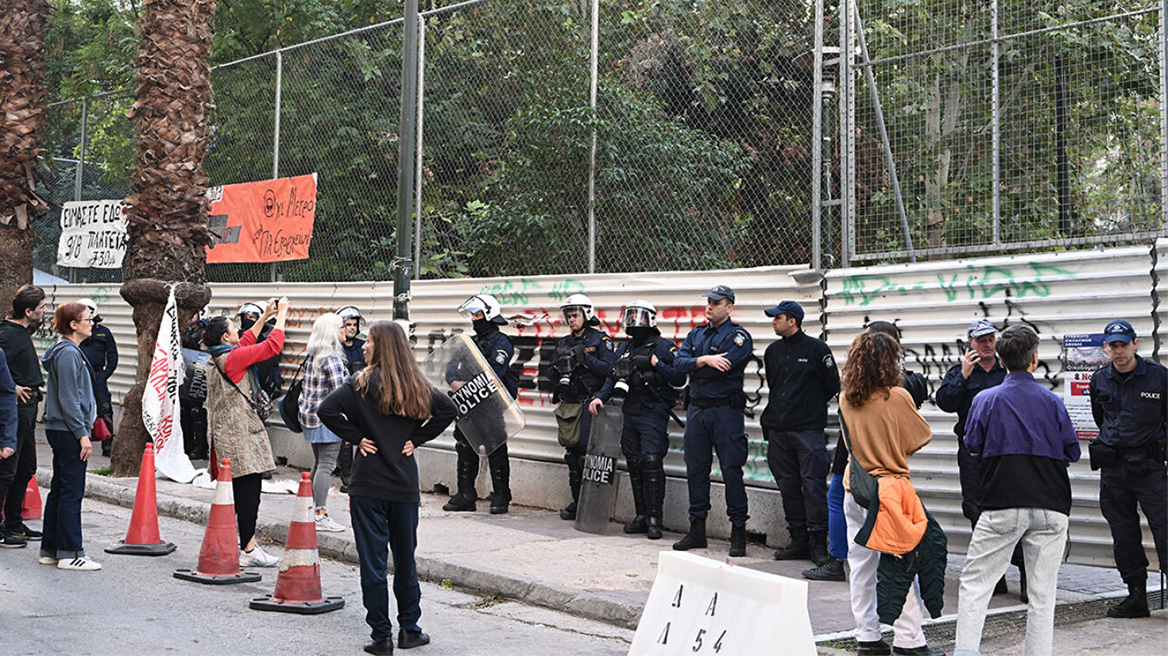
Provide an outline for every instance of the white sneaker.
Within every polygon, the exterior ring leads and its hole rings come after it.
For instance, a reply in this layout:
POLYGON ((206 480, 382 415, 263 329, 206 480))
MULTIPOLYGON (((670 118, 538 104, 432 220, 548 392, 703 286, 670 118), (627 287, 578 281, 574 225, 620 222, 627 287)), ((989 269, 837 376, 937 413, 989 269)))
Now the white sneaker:
POLYGON ((279 564, 279 559, 265 552, 257 545, 252 551, 241 551, 239 561, 240 567, 274 567, 279 564))
POLYGON ((63 559, 58 561, 56 565, 58 569, 66 570, 87 571, 94 571, 99 570, 103 567, 98 563, 83 556, 79 556, 67 560, 63 559))
POLYGON ((59 563, 59 559, 49 556, 39 556, 38 563, 44 565, 56 565, 59 563))
POLYGON ((343 532, 346 528, 336 522, 326 513, 326 514, 315 516, 315 522, 316 530, 322 532, 343 532))

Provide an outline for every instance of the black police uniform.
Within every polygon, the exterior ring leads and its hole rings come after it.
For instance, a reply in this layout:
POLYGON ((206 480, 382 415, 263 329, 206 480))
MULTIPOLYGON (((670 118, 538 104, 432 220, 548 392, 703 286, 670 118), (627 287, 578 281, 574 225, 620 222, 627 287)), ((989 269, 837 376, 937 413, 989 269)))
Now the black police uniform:
POLYGON ((974 527, 980 514, 980 506, 982 495, 979 480, 980 459, 969 452, 964 443, 967 418, 974 398, 979 392, 1003 384, 1007 371, 996 358, 993 366, 988 372, 976 362, 968 380, 962 376, 960 363, 949 369, 935 395, 936 404, 944 412, 957 413, 958 419, 954 427, 958 445, 957 457, 962 495, 962 513, 974 527))
POLYGON ((671 408, 676 404, 676 388, 685 384, 685 377, 677 372, 673 365, 678 348, 669 340, 662 338, 658 329, 635 330, 631 340, 621 344, 617 351, 613 369, 596 397, 606 404, 616 395, 616 362, 627 361, 632 373, 623 379, 628 384, 628 392, 624 395, 621 449, 626 459, 633 494, 636 516, 661 521, 665 480, 663 460, 669 448, 668 429, 671 408), (654 354, 658 360, 657 366, 652 364, 654 354))
MULTIPOLYGON (((518 387, 518 375, 509 367, 515 351, 509 338, 498 330, 498 326, 487 320, 475 321, 475 334, 472 339, 504 387, 513 399, 517 397, 518 387)), ((479 455, 466 439, 463 433, 456 427, 454 434, 456 443, 458 492, 466 502, 473 503, 477 496, 475 482, 479 469, 479 455)), ((505 442, 487 456, 494 493, 492 508, 505 510, 510 501, 508 448, 505 442)), ((499 430, 505 430, 503 418, 499 416, 499 430)))
MULTIPOLYGON (((119 361, 116 343, 111 331, 102 323, 98 323, 93 326, 92 335, 81 342, 80 347, 94 370, 93 386, 97 407, 97 416, 105 420, 109 429, 113 432, 112 396, 108 387, 108 380, 116 369, 119 361)), ((102 453, 109 456, 112 439, 102 442, 102 453)))
MULTIPOLYGON (((345 364, 350 375, 354 374, 367 366, 363 348, 366 342, 360 338, 354 337, 352 345, 341 344, 345 357, 345 364)), ((350 480, 354 453, 354 446, 342 440, 338 461, 342 479, 343 493, 347 491, 350 480)))
POLYGON ((1168 571, 1168 560, 1165 555, 1168 514, 1168 488, 1166 484, 1165 441, 1168 428, 1168 368, 1136 356, 1136 367, 1126 375, 1116 371, 1110 363, 1093 374, 1090 384, 1090 396, 1093 415, 1101 433, 1090 449, 1091 467, 1100 469, 1100 509, 1110 528, 1116 565, 1125 583, 1144 583, 1148 562, 1142 543, 1142 534, 1136 503, 1142 508, 1152 532, 1161 571, 1168 571))
MULTIPOLYGON (((553 401, 557 403, 587 404, 602 387, 616 357, 613 342, 608 335, 591 326, 585 326, 579 335, 572 333, 557 340, 548 371, 549 378, 554 386, 553 401), (565 374, 570 381, 568 385, 558 384, 565 374), (574 366, 570 371, 560 371, 569 362, 574 366)), ((583 407, 580 416, 580 439, 577 445, 566 447, 564 459, 569 469, 569 483, 574 505, 578 500, 583 471, 583 459, 586 452, 591 422, 591 414, 583 407)), ((569 508, 567 514, 571 515, 575 508, 569 508)))
POLYGON ((694 328, 687 336, 674 361, 674 366, 679 374, 689 374, 687 417, 684 441, 690 516, 704 521, 710 508, 710 471, 712 463, 711 447, 716 451, 724 483, 728 515, 732 523, 744 523, 748 518, 748 505, 742 470, 749 452, 744 425, 745 396, 743 389, 745 367, 753 352, 753 342, 748 330, 728 318, 716 328, 708 324, 694 328), (731 368, 724 372, 709 366, 699 368, 696 363, 699 356, 722 354, 731 362, 731 368))
POLYGON ((827 489, 826 481, 830 468, 825 435, 828 402, 840 391, 839 373, 830 349, 825 343, 800 331, 775 341, 765 350, 764 361, 769 391, 768 404, 762 414, 760 422, 768 442, 768 464, 781 495, 788 528, 792 536, 804 539, 807 533, 827 533, 828 527, 827 489))

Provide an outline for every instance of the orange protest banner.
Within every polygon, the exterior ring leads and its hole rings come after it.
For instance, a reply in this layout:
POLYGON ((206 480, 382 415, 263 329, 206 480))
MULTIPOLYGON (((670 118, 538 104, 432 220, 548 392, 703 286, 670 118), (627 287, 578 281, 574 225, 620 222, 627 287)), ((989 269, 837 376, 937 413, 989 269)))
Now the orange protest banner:
POLYGON ((222 186, 208 189, 211 202, 208 219, 208 228, 211 233, 212 245, 207 248, 207 263, 269 262, 307 259, 312 236, 316 198, 316 173, 296 177, 222 186))

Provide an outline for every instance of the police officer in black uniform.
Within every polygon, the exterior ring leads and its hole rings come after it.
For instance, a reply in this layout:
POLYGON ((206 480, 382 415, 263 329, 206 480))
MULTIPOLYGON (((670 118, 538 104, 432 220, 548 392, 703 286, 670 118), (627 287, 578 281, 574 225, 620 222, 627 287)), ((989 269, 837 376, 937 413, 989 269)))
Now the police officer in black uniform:
POLYGON ((662 338, 656 326, 656 307, 647 301, 635 300, 622 310, 622 323, 631 340, 619 345, 611 372, 588 409, 594 415, 613 398, 624 398, 621 449, 626 459, 635 507, 635 517, 623 527, 624 533, 635 534, 646 533, 649 540, 662 538, 661 522, 665 482, 663 461, 669 447, 668 426, 671 409, 676 402, 676 388, 685 384, 685 377, 674 370, 673 364, 678 348, 669 340, 662 338))
POLYGON ((828 563, 827 541, 828 515, 826 480, 831 466, 826 446, 827 404, 840 391, 840 378, 831 350, 825 343, 802 332, 804 310, 796 301, 785 300, 765 311, 780 339, 770 344, 763 355, 769 392, 769 400, 760 420, 768 445, 768 464, 780 493, 791 541, 788 546, 773 553, 776 560, 810 559, 817 567, 828 563))
POLYGON ((1166 523, 1168 519, 1168 487, 1166 483, 1165 441, 1168 434, 1168 368, 1136 355, 1139 340, 1133 327, 1126 320, 1116 320, 1106 325, 1104 343, 1111 362, 1093 374, 1090 384, 1090 395, 1093 417, 1100 430, 1098 438, 1089 444, 1091 468, 1100 470, 1100 509, 1110 528, 1116 565, 1129 591, 1128 597, 1108 609, 1107 616, 1115 618, 1149 617, 1146 595, 1147 559, 1144 549, 1137 505, 1142 508, 1152 533, 1162 574, 1168 570, 1166 555, 1166 523))
POLYGON ((559 404, 556 414, 561 444, 566 449, 564 458, 569 470, 569 480, 572 502, 559 512, 563 520, 575 520, 592 416, 584 409, 603 385, 615 358, 615 350, 611 337, 595 328, 599 324, 592 301, 585 294, 575 294, 566 298, 560 306, 564 323, 569 327, 570 333, 556 341, 548 374, 554 386, 553 403, 559 404))
POLYGON ((706 519, 710 506, 710 488, 711 448, 716 452, 724 482, 728 516, 732 525, 730 556, 746 555, 746 537, 745 524, 748 517, 748 504, 742 470, 748 454, 743 412, 746 399, 743 389, 745 367, 754 350, 750 332, 730 319, 735 299, 734 291, 726 285, 718 285, 705 295, 707 324, 693 329, 687 336, 674 361, 674 367, 680 374, 689 374, 684 450, 687 472, 690 524, 689 531, 672 549, 681 551, 706 547, 706 519))
MULTIPOLYGON (((103 319, 97 312, 97 306, 92 299, 86 298, 78 301, 89 309, 93 321, 92 332, 90 337, 81 342, 80 347, 95 372, 92 381, 97 407, 97 416, 105 421, 112 435, 114 429, 112 406, 112 396, 108 387, 108 381, 116 369, 119 361, 116 342, 109 328, 103 324, 103 319)), ((102 455, 108 457, 111 451, 113 436, 101 443, 102 455)))
MULTIPOLYGON (((514 348, 509 338, 500 332, 499 326, 507 324, 507 320, 501 315, 501 306, 492 295, 480 294, 471 297, 459 307, 460 314, 471 319, 475 335, 473 341, 512 398, 517 398, 518 376, 509 366, 514 354, 514 348)), ((477 495, 475 484, 479 468, 479 456, 457 427, 453 433, 456 441, 458 490, 442 508, 447 511, 475 511, 477 495)), ((487 456, 493 487, 493 493, 490 510, 491 514, 503 514, 508 512, 510 499, 508 450, 505 442, 487 456)), ((505 424, 500 417, 499 430, 505 430, 505 424)), ((452 381, 452 386, 456 392, 458 381, 452 381)))
MULTIPOLYGON (((358 308, 350 305, 338 309, 337 314, 342 317, 344 330, 344 338, 341 343, 345 357, 347 370, 351 375, 365 368, 366 362, 364 351, 365 340, 358 338, 364 319, 358 308)), ((354 446, 342 441, 338 461, 338 467, 342 478, 341 493, 347 493, 350 480, 353 460, 354 446)))

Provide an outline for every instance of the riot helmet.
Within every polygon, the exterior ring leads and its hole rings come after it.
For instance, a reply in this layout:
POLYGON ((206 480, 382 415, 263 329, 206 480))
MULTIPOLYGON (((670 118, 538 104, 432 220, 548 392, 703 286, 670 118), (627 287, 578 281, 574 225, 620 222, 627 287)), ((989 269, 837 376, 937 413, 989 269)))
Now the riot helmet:
POLYGON ((637 299, 625 306, 622 311, 622 324, 627 334, 631 329, 644 328, 656 328, 656 319, 657 311, 654 305, 648 301, 637 299))
POLYGON ((89 311, 94 324, 100 323, 103 319, 98 315, 97 304, 90 298, 81 298, 77 302, 85 306, 89 311))
POLYGON ((236 314, 241 331, 249 330, 263 314, 266 303, 245 302, 239 308, 236 314))
POLYGON ((585 326, 594 326, 600 324, 595 314, 595 309, 593 304, 589 297, 583 294, 573 294, 568 297, 561 303, 560 307, 564 323, 567 324, 568 320, 568 315, 571 310, 578 310, 582 313, 585 326))
POLYGON ((480 312, 484 315, 484 319, 498 325, 507 325, 507 320, 501 316, 501 307, 498 301, 490 294, 478 294, 471 297, 458 307, 458 312, 464 317, 473 320, 473 313, 480 312))

